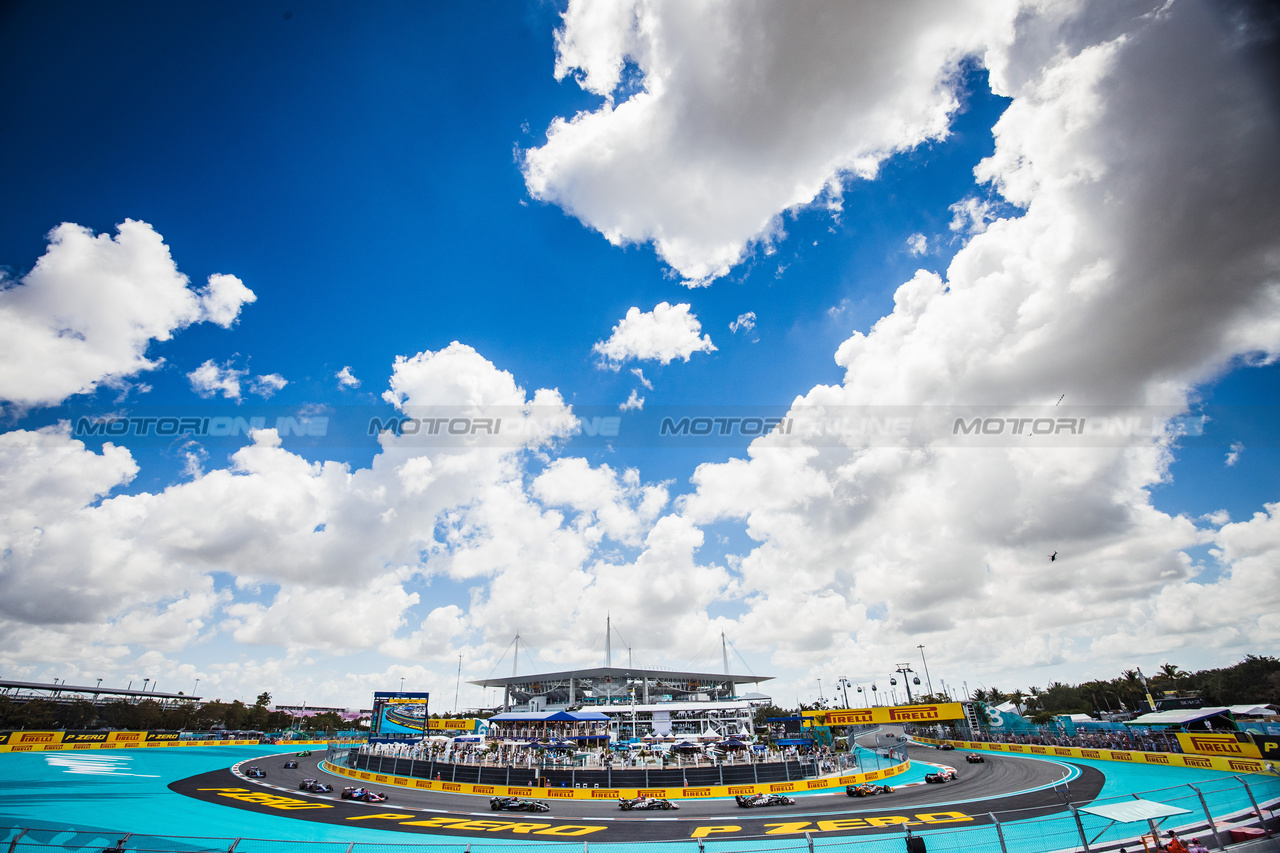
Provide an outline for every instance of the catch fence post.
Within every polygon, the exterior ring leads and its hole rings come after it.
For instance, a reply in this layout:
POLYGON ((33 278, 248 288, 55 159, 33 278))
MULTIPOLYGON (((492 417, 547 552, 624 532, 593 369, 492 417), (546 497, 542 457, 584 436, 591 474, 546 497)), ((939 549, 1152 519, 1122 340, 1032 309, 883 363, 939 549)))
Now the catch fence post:
POLYGON ((1000 822, 999 822, 994 813, 988 813, 995 827, 1000 845, 1001 853, 1008 853, 1008 851, 1000 822))
POLYGON ((24 828, 18 835, 11 840, 8 849, 8 853, 14 853, 16 847, 18 843, 30 830, 30 828, 24 828))
POLYGON ((1209 810, 1205 799, 1199 788, 1193 785, 1188 785, 1196 794, 1200 802, 1210 829, 1213 835, 1215 842, 1219 850, 1225 850, 1225 846, 1216 828, 1213 817, 1209 810))
POLYGON ((1068 804, 1070 807, 1077 826, 1085 853, 1091 853, 1087 836, 1084 829, 1078 810, 1074 804, 1068 804))
POLYGON ((1266 834, 1266 837, 1271 838, 1273 834, 1265 822, 1265 818, 1252 791, 1245 780, 1242 776, 1235 777, 1240 781, 1248 796, 1261 826, 1266 834))
POLYGON ((236 847, 241 839, 237 837, 231 844, 228 849, 228 853, 234 853, 236 847))
POLYGON ((809 853, 813 853, 814 849, 814 844, 813 839, 809 831, 805 831, 805 836, 808 848, 809 853))

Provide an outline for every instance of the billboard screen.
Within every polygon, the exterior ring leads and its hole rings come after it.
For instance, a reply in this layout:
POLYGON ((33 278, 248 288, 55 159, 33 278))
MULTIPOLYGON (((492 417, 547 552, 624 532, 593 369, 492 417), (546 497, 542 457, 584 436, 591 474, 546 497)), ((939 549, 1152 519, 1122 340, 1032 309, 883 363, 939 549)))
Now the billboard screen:
POLYGON ((429 693, 401 692, 375 692, 373 708, 373 734, 425 733, 428 726, 428 705, 429 693))

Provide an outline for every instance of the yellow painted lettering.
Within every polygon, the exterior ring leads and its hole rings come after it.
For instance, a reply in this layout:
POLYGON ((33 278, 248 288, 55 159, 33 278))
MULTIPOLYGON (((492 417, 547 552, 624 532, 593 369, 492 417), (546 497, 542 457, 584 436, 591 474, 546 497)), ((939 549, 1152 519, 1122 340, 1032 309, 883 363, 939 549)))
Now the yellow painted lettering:
POLYGON ((818 829, 821 831, 832 831, 854 829, 865 828, 869 825, 862 819, 856 818, 852 819, 818 821, 818 829))
MULTIPOLYGON (((453 824, 465 822, 464 819, 441 817, 436 817, 423 820, 409 821, 405 821, 401 825, 432 827, 444 827, 453 824)), ((409 818, 409 815, 404 816, 409 818)))
POLYGON ((548 828, 551 824, 541 823, 508 823, 488 831, 495 832, 509 830, 515 834, 527 834, 533 831, 548 828))
POLYGON ((798 833, 805 831, 811 824, 807 822, 768 823, 764 826, 772 828, 765 834, 769 835, 798 833))
POLYGON ((537 831, 532 834, 562 836, 579 836, 605 830, 607 828, 603 826, 563 825, 537 831))
POLYGON ((926 823, 941 823, 964 822, 970 821, 974 818, 959 812, 942 812, 940 813, 934 813, 916 814, 916 819, 926 823))
POLYGON ((469 820, 451 825, 449 829, 486 831, 490 831, 503 828, 504 822, 484 820, 469 820))
POLYGON ((733 825, 711 825, 696 828, 690 837, 695 838, 700 838, 715 834, 733 833, 741 831, 741 827, 733 825))
POLYGON ((413 817, 413 814, 401 813, 377 813, 375 814, 363 815, 347 818, 348 821, 357 821, 373 819, 400 820, 413 817))
POLYGON ((910 822, 908 818, 900 816, 887 816, 883 817, 873 817, 867 818, 867 822, 871 826, 879 827, 905 824, 910 822))

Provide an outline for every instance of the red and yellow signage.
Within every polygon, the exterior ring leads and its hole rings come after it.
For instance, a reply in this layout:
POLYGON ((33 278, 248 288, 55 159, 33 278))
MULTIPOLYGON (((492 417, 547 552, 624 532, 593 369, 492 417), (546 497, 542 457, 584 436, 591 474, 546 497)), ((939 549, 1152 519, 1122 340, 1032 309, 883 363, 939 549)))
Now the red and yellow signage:
POLYGON ((1244 757, 1239 758, 1218 753, 1212 755, 1158 753, 1126 750, 1094 749, 1055 746, 1047 747, 1019 744, 991 742, 946 741, 923 737, 913 737, 918 742, 934 744, 950 743, 958 748, 1002 753, 1025 754, 1037 754, 1107 761, 1118 761, 1177 767, 1220 770, 1235 773, 1268 773, 1265 761, 1244 757))
POLYGON ((1177 733, 1178 740, 1184 752, 1231 758, 1243 758, 1260 759, 1262 755, 1253 743, 1241 740, 1233 733, 1177 733))
POLYGON ((835 726, 883 724, 929 723, 964 718, 961 703, 936 703, 919 705, 877 707, 858 709, 846 709, 826 711, 804 711, 803 716, 812 719, 812 724, 835 726))

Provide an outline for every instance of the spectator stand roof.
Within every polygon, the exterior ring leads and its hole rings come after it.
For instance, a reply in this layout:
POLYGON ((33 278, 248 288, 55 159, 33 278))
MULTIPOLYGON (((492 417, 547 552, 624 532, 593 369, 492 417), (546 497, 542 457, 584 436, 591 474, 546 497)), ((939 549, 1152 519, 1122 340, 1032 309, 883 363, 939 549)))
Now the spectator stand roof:
POLYGON ((546 712, 509 712, 497 714, 488 718, 489 722, 569 722, 606 721, 610 718, 605 714, 593 711, 550 711, 546 712))
POLYGON ((1126 722, 1125 726, 1142 726, 1183 727, 1197 723, 1210 721, 1219 722, 1227 728, 1234 730, 1236 726, 1229 708, 1224 706, 1193 709, 1180 709, 1148 713, 1126 722))
POLYGON ((170 701, 198 701, 200 697, 190 696, 179 693, 166 693, 153 690, 141 690, 112 688, 97 686, 41 683, 0 679, 0 693, 11 698, 66 700, 89 697, 121 697, 170 701))

